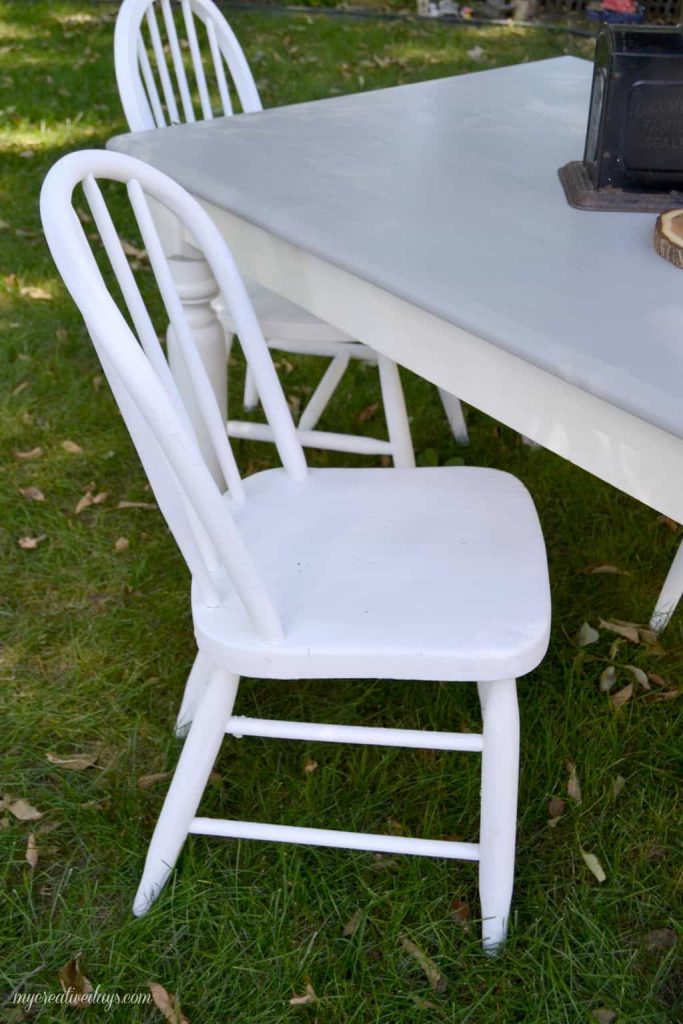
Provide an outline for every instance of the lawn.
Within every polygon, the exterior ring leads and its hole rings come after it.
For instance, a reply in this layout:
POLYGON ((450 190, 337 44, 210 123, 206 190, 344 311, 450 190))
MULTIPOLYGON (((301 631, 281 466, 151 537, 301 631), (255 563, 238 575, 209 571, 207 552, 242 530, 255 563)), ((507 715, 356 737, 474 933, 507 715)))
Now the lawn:
MULTIPOLYGON (((180 747, 171 730, 193 653, 185 568, 155 509, 142 473, 76 311, 58 279, 41 236, 37 205, 40 182, 57 156, 126 130, 113 81, 112 40, 116 4, 49 2, 0 3, 0 220, 1 458, 2 755, 0 828, 2 884, 0 1019, 57 1022, 76 1020, 78 1009, 52 1006, 27 1016, 1 993, 59 991, 58 972, 79 953, 82 972, 105 992, 145 992, 150 978, 177 995, 191 1024, 270 1024, 285 1021, 355 1024, 417 1022, 556 1024, 669 1024, 683 1017, 683 973, 675 942, 681 924, 680 819, 675 772, 681 761, 679 688, 683 663, 682 618, 676 616, 658 645, 621 638, 599 620, 645 623, 681 536, 678 526, 543 450, 530 449, 511 431, 470 409, 470 448, 457 449, 431 385, 404 375, 418 460, 425 465, 457 460, 508 469, 526 482, 538 505, 549 549, 554 608, 553 637, 543 666, 520 684, 522 745, 517 878, 509 943, 500 958, 485 958, 479 946, 474 864, 191 838, 168 889, 145 918, 135 921, 130 909, 148 843, 180 747), (581 648, 575 638, 585 621, 598 628, 599 639, 581 648), (442 980, 431 982, 414 947, 432 960, 442 980), (598 882, 583 855, 597 857, 607 878, 598 882), (19 799, 42 815, 25 821, 19 799), (85 494, 105 496, 75 512, 85 494)), ((476 759, 456 755, 245 740, 226 742, 199 813, 340 828, 476 840, 478 784, 476 759)), ((591 55, 591 42, 554 32, 238 12, 231 19, 251 61, 266 105, 283 104, 561 54, 591 55)), ((477 698, 469 685, 364 682, 270 683, 248 680, 243 686, 237 713, 411 727, 473 729, 478 725, 477 698)), ((326 416, 330 430, 358 420, 381 432, 375 374, 359 366, 326 416)), ((292 358, 278 363, 294 405, 320 371, 314 362, 292 358)), ((119 1007, 83 1011, 116 1022, 163 1021, 159 1008, 119 1007)), ((247 472, 272 464, 271 448, 241 443, 235 451, 247 472)), ((236 402, 244 369, 237 362, 230 375, 236 402)), ((335 459, 315 452, 310 461, 321 466, 335 459)))

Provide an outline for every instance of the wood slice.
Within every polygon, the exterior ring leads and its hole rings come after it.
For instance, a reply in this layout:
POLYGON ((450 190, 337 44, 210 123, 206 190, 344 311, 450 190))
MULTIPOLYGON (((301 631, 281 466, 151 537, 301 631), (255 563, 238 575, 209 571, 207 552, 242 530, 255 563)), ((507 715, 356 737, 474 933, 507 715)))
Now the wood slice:
POLYGON ((657 220, 655 228, 654 243, 657 253, 676 267, 683 269, 683 209, 673 209, 661 214, 657 220))

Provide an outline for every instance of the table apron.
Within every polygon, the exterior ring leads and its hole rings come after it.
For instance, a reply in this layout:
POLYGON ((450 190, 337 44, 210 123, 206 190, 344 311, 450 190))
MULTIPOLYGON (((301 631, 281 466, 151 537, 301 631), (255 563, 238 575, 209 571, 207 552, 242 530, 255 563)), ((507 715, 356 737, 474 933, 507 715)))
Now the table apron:
POLYGON ((483 339, 469 333, 316 256, 294 246, 247 221, 209 203, 202 203, 229 243, 243 272, 414 372, 656 510, 683 523, 683 485, 679 475, 683 467, 683 440, 553 375, 483 339))

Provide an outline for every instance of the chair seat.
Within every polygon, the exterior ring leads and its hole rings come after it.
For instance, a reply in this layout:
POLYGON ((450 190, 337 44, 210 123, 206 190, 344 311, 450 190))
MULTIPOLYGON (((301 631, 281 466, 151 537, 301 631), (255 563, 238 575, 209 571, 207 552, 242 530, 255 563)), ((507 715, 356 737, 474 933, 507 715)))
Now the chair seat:
POLYGON ((372 677, 441 680, 492 680, 522 675, 536 667, 547 649, 550 623, 550 600, 545 547, 535 508, 525 487, 510 474, 481 468, 451 467, 415 469, 312 469, 304 483, 295 483, 280 470, 268 470, 245 479, 247 502, 232 509, 236 522, 282 617, 285 637, 276 644, 259 641, 228 580, 217 580, 222 603, 213 609, 192 600, 198 646, 216 663, 242 675, 271 678, 372 677))
MULTIPOLYGON (((350 342, 354 340, 344 332, 321 320, 301 307, 255 282, 247 282, 248 291, 264 336, 266 340, 276 339, 281 341, 308 342, 312 344, 319 342, 350 342)), ((223 303, 217 300, 214 305, 217 315, 227 333, 238 333, 233 319, 223 303)))

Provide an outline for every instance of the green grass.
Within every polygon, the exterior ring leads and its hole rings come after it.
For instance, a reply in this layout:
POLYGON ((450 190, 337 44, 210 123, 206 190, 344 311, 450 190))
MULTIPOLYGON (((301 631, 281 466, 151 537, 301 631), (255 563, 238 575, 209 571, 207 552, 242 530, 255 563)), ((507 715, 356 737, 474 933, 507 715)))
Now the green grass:
MULTIPOLYGON (((444 463, 464 453, 467 463, 503 467, 522 477, 537 501, 549 548, 554 605, 553 641, 543 667, 519 684, 523 730, 517 880, 510 940, 502 957, 491 961, 479 951, 474 865, 192 838, 172 882, 147 918, 134 921, 129 910, 166 783, 142 791, 138 777, 174 768, 179 748, 171 729, 193 653, 185 568, 155 511, 115 509, 120 500, 150 500, 145 481, 77 314, 59 282, 40 234, 36 197, 45 171, 63 151, 99 144, 125 128, 115 91, 112 60, 113 4, 0 2, 0 140, 2 445, 0 621, 2 625, 2 792, 27 799, 43 813, 39 822, 23 823, 0 811, 4 900, 0 988, 58 989, 57 970, 81 950, 85 974, 106 991, 141 990, 151 977, 177 993, 191 1023, 315 1021, 325 1024, 420 1022, 578 1024, 602 1006, 618 1013, 618 1024, 670 1024, 681 1017, 683 977, 675 949, 649 949, 649 932, 680 926, 680 819, 675 770, 680 761, 680 701, 653 701, 641 692, 616 715, 597 682, 610 657, 619 665, 619 686, 630 681, 623 665, 636 664, 677 684, 683 667, 682 618, 676 617, 663 638, 664 654, 626 643, 612 651, 610 634, 580 653, 573 640, 580 623, 609 617, 645 621, 680 538, 649 510, 547 452, 526 449, 515 434, 470 410, 471 447, 457 450, 431 385, 404 375, 419 460, 444 463), (568 759, 577 764, 584 797, 549 828, 547 799, 566 795, 568 759), (434 992, 416 961, 400 945, 404 934, 430 955, 449 982, 445 992, 434 992), (62 756, 99 748, 98 767, 75 773, 49 763, 46 753, 62 756), (102 504, 74 516, 74 506, 88 488, 109 494, 102 504), (582 862, 581 849, 597 854, 608 876, 600 885, 582 862), (593 563, 612 563, 630 575, 591 575, 580 571, 593 563), (289 1006, 291 996, 304 992, 308 978, 319 999, 312 1006, 289 1006), (29 832, 35 832, 40 861, 32 871, 24 859, 29 832), (468 928, 452 913, 453 898, 471 905, 468 928), (341 929, 358 908, 362 923, 350 938, 341 929), (49 302, 21 295, 26 286, 48 289, 49 302), (37 446, 43 456, 23 462, 12 453, 37 446), (28 485, 43 489, 43 503, 19 495, 28 485), (20 549, 19 538, 44 536, 36 550, 20 549), (81 454, 64 451, 65 438, 83 447, 81 454), (118 554, 113 545, 123 535, 131 546, 118 554), (626 782, 617 798, 612 789, 618 775, 626 782)), ((293 823, 473 839, 477 825, 477 759, 460 756, 245 741, 226 742, 201 811, 293 823), (306 757, 320 766, 306 774, 306 757)), ((543 32, 240 14, 233 19, 269 105, 474 70, 466 51, 481 45, 490 65, 591 50, 586 42, 543 32)), ((471 687, 377 682, 263 683, 249 680, 240 697, 240 713, 441 728, 476 728, 476 700, 471 687)), ((329 413, 328 426, 343 426, 377 399, 375 375, 360 366, 329 413)), ((303 396, 318 372, 309 361, 292 359, 282 374, 289 394, 303 396)), ((155 1008, 116 1008, 104 1018, 117 1022, 162 1020, 155 1008)), ((236 453, 251 470, 270 464, 270 448, 244 445, 236 453)), ((55 1007, 38 1012, 39 1021, 72 1021, 79 1011, 55 1007)), ((239 364, 231 377, 236 399, 242 381, 239 364)))

